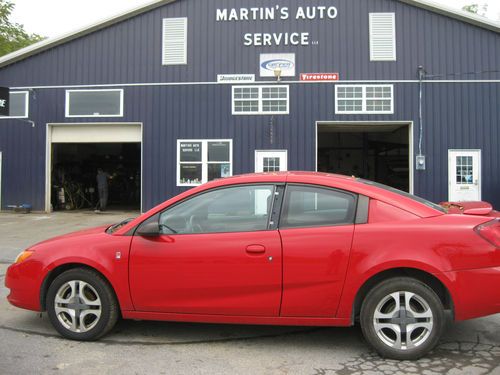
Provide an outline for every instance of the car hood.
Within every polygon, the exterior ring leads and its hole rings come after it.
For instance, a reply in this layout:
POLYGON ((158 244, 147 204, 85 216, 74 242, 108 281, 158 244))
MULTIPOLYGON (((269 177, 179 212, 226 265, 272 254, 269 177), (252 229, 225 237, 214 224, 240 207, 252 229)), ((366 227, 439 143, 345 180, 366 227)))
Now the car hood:
POLYGON ((58 241, 65 239, 79 237, 84 237, 100 233, 105 233, 105 230, 111 225, 103 225, 105 226, 93 227, 95 228, 86 229, 69 233, 67 234, 57 236, 40 242, 31 247, 36 248, 37 246, 49 244, 58 241))
POLYGON ((458 214, 473 215, 495 217, 500 217, 500 212, 493 209, 492 205, 490 203, 482 201, 472 201, 468 202, 441 202, 440 205, 447 209, 449 214, 458 214))

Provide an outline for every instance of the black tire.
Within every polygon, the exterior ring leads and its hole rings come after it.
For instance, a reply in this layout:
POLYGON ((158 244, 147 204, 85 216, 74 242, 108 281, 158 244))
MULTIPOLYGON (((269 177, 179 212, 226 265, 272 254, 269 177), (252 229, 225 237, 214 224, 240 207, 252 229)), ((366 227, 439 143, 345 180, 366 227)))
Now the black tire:
POLYGON ((369 292, 364 300, 361 308, 360 321, 363 334, 366 340, 382 357, 399 360, 415 360, 425 355, 437 345, 445 326, 445 318, 444 309, 441 301, 434 291, 427 285, 415 279, 407 277, 398 277, 386 280, 377 285, 369 292), (409 339, 407 333, 407 328, 415 327, 415 324, 423 326, 410 331, 409 339), (401 340, 398 340, 398 334, 391 327, 399 327, 401 340), (394 318, 383 318, 381 314, 394 315, 394 318), (397 310, 396 296, 399 300, 400 310, 397 310), (390 324, 390 328, 381 328, 386 323, 390 324), (425 315, 426 317, 414 319, 421 315, 425 315), (404 309, 409 302, 409 310, 404 309), (374 314, 378 311, 377 318, 374 314), (407 296, 409 301, 405 302, 407 296), (413 314, 419 312, 420 315, 413 314))
POLYGON ((100 274, 90 269, 78 268, 66 271, 56 277, 49 287, 46 299, 47 312, 50 320, 55 329, 64 337, 72 340, 87 341, 96 340, 108 333, 114 326, 118 318, 119 310, 117 299, 110 285, 100 274), (70 297, 72 290, 78 290, 80 294, 84 294, 85 299, 70 297), (71 308, 77 318, 72 318, 70 313, 62 311, 61 309, 71 308), (56 295, 60 301, 56 304, 56 295), (73 329, 71 324, 74 320, 75 324, 73 329), (61 295, 65 302, 61 303, 61 295))

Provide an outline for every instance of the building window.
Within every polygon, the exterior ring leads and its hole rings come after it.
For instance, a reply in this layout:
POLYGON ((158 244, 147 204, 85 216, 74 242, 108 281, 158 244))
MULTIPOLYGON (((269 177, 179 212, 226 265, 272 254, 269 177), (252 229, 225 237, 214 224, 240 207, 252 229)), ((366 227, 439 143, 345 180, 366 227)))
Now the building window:
POLYGON ((232 176, 232 140, 177 140, 177 186, 196 186, 209 181, 225 177, 232 176))
POLYGON ((2 118, 28 118, 29 114, 29 91, 14 91, 9 93, 9 116, 0 116, 2 118))
POLYGON ((336 114, 393 114, 393 85, 336 85, 336 114))
POLYGON ((456 156, 456 184, 473 184, 473 156, 456 156))
POLYGON ((232 93, 232 103, 233 101, 232 111, 233 115, 253 115, 276 114, 289 114, 289 86, 274 86, 233 86, 232 93))
POLYGON ((395 19, 395 13, 370 13, 369 17, 370 47, 370 61, 396 61, 396 42, 395 19))
POLYGON ((165 18, 163 21, 163 36, 162 65, 183 65, 187 64, 187 18, 165 18))
POLYGON ((263 160, 263 172, 279 172, 280 170, 280 160, 282 160, 278 157, 264 157, 263 160))
POLYGON ((66 117, 123 117, 123 89, 113 89, 111 90, 66 90, 66 117))

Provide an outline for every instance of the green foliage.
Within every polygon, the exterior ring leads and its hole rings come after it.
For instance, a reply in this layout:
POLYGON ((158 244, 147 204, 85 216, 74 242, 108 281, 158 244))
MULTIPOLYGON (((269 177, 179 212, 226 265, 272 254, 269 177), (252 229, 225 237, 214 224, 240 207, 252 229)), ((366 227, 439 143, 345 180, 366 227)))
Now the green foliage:
POLYGON ((463 10, 477 15, 484 16, 487 14, 488 10, 488 4, 484 3, 482 5, 475 3, 477 4, 472 4, 464 6, 462 9, 463 10))
POLYGON ((7 0, 0 0, 0 56, 7 54, 42 40, 45 38, 36 34, 28 34, 24 29, 23 25, 9 22, 9 18, 14 8, 14 4, 7 0))

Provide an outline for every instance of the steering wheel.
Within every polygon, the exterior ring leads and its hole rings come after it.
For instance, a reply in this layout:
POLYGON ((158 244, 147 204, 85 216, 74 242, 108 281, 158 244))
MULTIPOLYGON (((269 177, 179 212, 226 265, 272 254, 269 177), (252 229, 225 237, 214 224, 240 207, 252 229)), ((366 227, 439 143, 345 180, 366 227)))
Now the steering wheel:
POLYGON ((203 232, 203 228, 201 226, 197 221, 200 220, 195 216, 197 215, 191 215, 189 219, 188 224, 189 232, 192 233, 201 233, 203 232))

